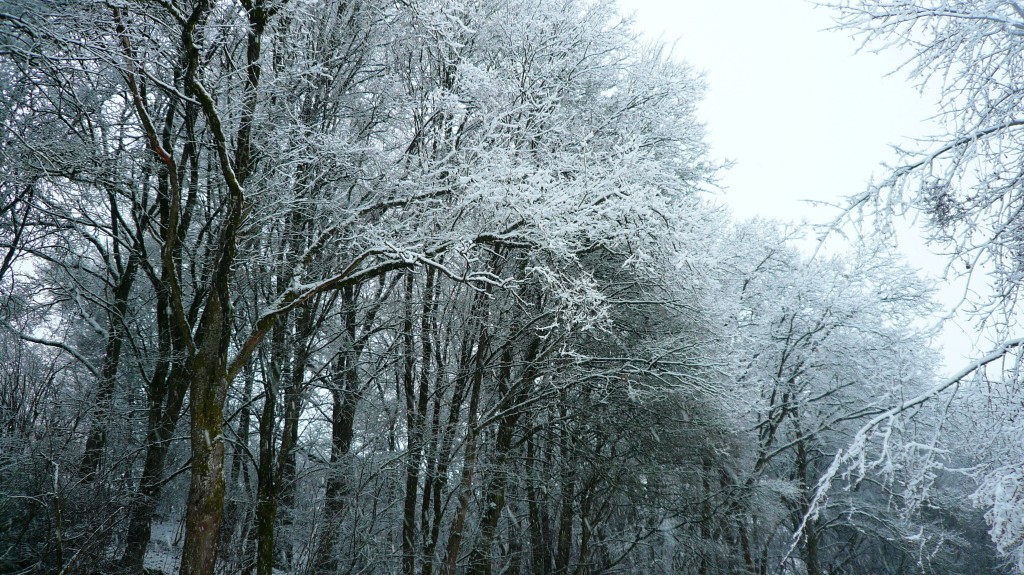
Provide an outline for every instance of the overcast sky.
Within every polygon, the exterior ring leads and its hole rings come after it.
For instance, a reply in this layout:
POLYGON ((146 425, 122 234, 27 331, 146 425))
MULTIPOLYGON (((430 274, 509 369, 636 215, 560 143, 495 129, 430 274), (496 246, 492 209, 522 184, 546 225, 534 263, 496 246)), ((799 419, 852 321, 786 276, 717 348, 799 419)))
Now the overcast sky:
POLYGON ((863 190, 872 173, 880 174, 879 163, 894 158, 889 145, 934 132, 924 121, 935 108, 933 102, 921 97, 903 71, 893 72, 902 62, 899 54, 856 53, 860 43, 847 32, 827 31, 833 24, 830 11, 801 0, 620 0, 623 13, 635 13, 637 28, 675 46, 674 53, 705 73, 710 88, 699 111, 708 128, 714 156, 735 159, 736 166, 724 174, 723 184, 729 188, 722 198, 739 217, 758 215, 787 219, 802 215, 813 219, 829 212, 810 211, 800 200, 831 201, 863 190))
MULTIPOLYGON (((923 95, 899 68, 907 55, 896 52, 872 53, 846 31, 834 31, 833 12, 803 0, 619 0, 623 13, 635 15, 637 28, 649 36, 674 45, 674 54, 704 72, 709 89, 700 108, 700 119, 707 124, 713 157, 735 160, 735 166, 722 174, 722 200, 738 218, 761 216, 790 221, 829 222, 837 215, 834 209, 810 206, 805 200, 840 203, 843 197, 863 191, 872 177, 884 175, 883 162, 896 162, 892 144, 914 147, 913 139, 933 135, 938 127, 929 119, 937 110, 935 93, 923 95)), ((957 368, 969 357, 978 337, 965 322, 947 325, 937 343, 945 348, 945 371, 957 368)), ((946 259, 930 253, 916 233, 903 233, 899 245, 910 263, 934 279, 942 279, 946 259)), ((937 297, 949 309, 957 304, 964 290, 961 283, 943 283, 937 297)))

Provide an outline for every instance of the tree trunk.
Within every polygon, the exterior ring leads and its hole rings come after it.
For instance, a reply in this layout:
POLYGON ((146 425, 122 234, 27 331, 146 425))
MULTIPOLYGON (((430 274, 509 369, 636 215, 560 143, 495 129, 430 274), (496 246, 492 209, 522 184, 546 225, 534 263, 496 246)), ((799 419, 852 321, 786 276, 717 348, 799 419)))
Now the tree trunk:
MULTIPOLYGON (((131 93, 133 104, 147 138, 150 150, 159 162, 156 201, 161 243, 158 277, 147 267, 156 296, 155 312, 158 342, 158 359, 148 388, 149 402, 145 460, 136 504, 132 508, 122 561, 129 570, 141 571, 151 535, 151 524, 163 483, 163 475, 171 437, 175 430, 192 377, 188 342, 191 336, 187 327, 195 317, 185 318, 177 269, 182 249, 180 237, 187 232, 190 213, 188 208, 181 212, 181 188, 176 164, 167 150, 173 151, 172 134, 177 105, 173 98, 169 103, 163 126, 162 137, 158 139, 135 75, 130 71, 125 77, 131 93)), ((113 17, 130 70, 134 65, 134 52, 119 8, 113 8, 113 17)), ((194 191, 198 178, 198 154, 194 145, 190 143, 184 147, 182 159, 191 161, 194 191)), ((198 113, 197 106, 185 104, 185 128, 192 135, 198 113)), ((143 216, 144 223, 150 216, 143 216)))
MULTIPOLYGON (((329 384, 332 399, 330 467, 327 480, 324 508, 323 526, 313 561, 315 574, 334 574, 337 570, 337 562, 334 551, 334 542, 348 490, 348 485, 341 471, 343 461, 350 451, 354 436, 354 425, 357 406, 362 397, 363 389, 359 377, 357 361, 363 345, 357 341, 357 318, 356 311, 357 287, 345 287, 341 291, 344 338, 342 342, 342 348, 334 359, 329 384)), ((373 322, 371 317, 366 322, 373 322)))
POLYGON ((575 480, 569 476, 563 479, 557 548, 555 559, 555 573, 560 574, 568 573, 572 546, 574 520, 575 480))
POLYGON ((342 473, 342 463, 351 448, 354 436, 354 423, 357 405, 362 395, 354 368, 343 367, 345 374, 335 374, 335 386, 331 388, 332 400, 332 429, 330 467, 327 481, 324 507, 323 526, 314 560, 315 573, 324 575, 337 573, 337 559, 334 552, 334 544, 349 488, 348 483, 342 473))
MULTIPOLYGON (((290 380, 283 394, 283 421, 280 447, 277 457, 277 468, 275 482, 277 506, 285 511, 278 520, 285 531, 291 525, 294 502, 294 483, 296 471, 296 449, 299 433, 299 421, 303 405, 303 396, 306 384, 305 373, 309 359, 310 339, 312 335, 314 310, 312 305, 304 305, 299 308, 292 348, 293 354, 290 369, 290 380)), ((278 544, 278 552, 289 565, 291 561, 291 550, 278 544)))
MULTIPOLYGON (((798 414, 794 408, 794 415, 796 434, 796 463, 799 483, 801 490, 800 504, 798 508, 798 516, 794 518, 798 525, 810 508, 810 502, 814 496, 813 480, 809 475, 810 460, 807 450, 807 439, 803 433, 798 414)), ((819 544, 818 521, 809 517, 804 525, 803 542, 803 557, 807 571, 807 575, 821 575, 819 556, 819 544)))
MULTIPOLYGON (((472 352, 473 338, 467 335, 463 338, 459 354, 458 374, 448 407, 449 411, 448 418, 444 426, 440 426, 441 394, 435 395, 433 423, 435 429, 439 429, 435 450, 431 457, 436 462, 433 473, 428 474, 424 487, 424 503, 430 507, 423 514, 429 514, 430 522, 429 532, 424 526, 426 534, 423 554, 425 558, 423 574, 430 575, 434 572, 435 554, 440 537, 440 530, 444 509, 443 491, 447 484, 449 464, 453 456, 452 452, 462 407, 465 400, 469 377, 472 370, 472 352)), ((438 370, 438 378, 443 377, 443 372, 438 370)))
POLYGON ((280 382, 284 376, 285 352, 285 322, 278 322, 273 328, 269 366, 269 373, 264 376, 264 401, 259 423, 259 450, 258 454, 256 524, 257 550, 256 571, 258 575, 271 575, 274 561, 274 527, 276 516, 276 490, 274 469, 275 459, 275 440, 277 399, 280 382))
POLYGON ((494 450, 493 475, 485 491, 485 507, 480 523, 479 540, 471 554, 468 575, 491 575, 493 562, 491 552, 496 535, 500 517, 505 505, 505 493, 508 475, 511 471, 506 469, 519 419, 523 412, 519 406, 528 398, 536 372, 535 362, 539 346, 539 339, 533 338, 523 358, 524 367, 515 384, 510 385, 513 356, 511 344, 506 345, 502 358, 502 366, 499 372, 498 381, 500 397, 498 408, 498 427, 494 450))
POLYGON ((551 571, 550 532, 550 520, 545 499, 547 495, 537 486, 541 481, 537 467, 538 451, 534 441, 527 441, 527 456, 526 460, 528 479, 527 489, 530 530, 531 556, 532 572, 537 575, 549 575, 551 571))
POLYGON ((167 362, 162 360, 154 371, 149 388, 150 402, 147 431, 145 460, 136 499, 131 509, 122 563, 131 571, 141 571, 151 535, 151 524, 163 485, 165 465, 172 437, 182 410, 190 374, 185 366, 173 366, 167 376, 167 362))
POLYGON ((252 399, 252 392, 255 381, 255 372, 250 364, 243 369, 243 388, 240 400, 237 430, 237 439, 232 445, 231 465, 227 478, 228 492, 233 488, 239 495, 227 500, 224 516, 224 523, 221 528, 221 545, 231 547, 234 569, 240 570, 243 562, 249 560, 243 556, 245 552, 243 546, 231 546, 232 541, 245 542, 250 528, 247 511, 251 508, 239 499, 248 497, 252 490, 249 466, 246 461, 249 446, 250 430, 252 415, 250 403, 252 399))
POLYGON ((213 575, 216 561, 223 510, 224 490, 224 468, 223 409, 227 386, 226 375, 226 358, 229 341, 230 310, 227 306, 227 276, 211 294, 199 325, 200 338, 197 342, 197 352, 193 365, 190 408, 191 424, 190 440, 192 451, 191 479, 187 507, 185 538, 180 575, 213 575))
POLYGON ((485 359, 488 348, 488 336, 486 324, 481 321, 480 334, 475 355, 474 366, 471 381, 463 471, 459 487, 458 505, 446 548, 446 556, 442 571, 443 575, 455 575, 461 545, 466 517, 472 496, 472 486, 475 469, 477 441, 479 431, 477 423, 477 413, 481 388, 485 369, 485 359))
MULTIPOLYGON (((713 529, 712 524, 714 519, 713 504, 712 499, 713 495, 711 479, 712 463, 711 459, 705 458, 702 464, 701 482, 703 490, 702 509, 700 525, 700 537, 707 548, 712 542, 713 529)), ((698 565, 698 575, 709 575, 711 566, 710 549, 704 548, 701 554, 698 565)))
POLYGON ((421 338, 421 363, 418 378, 418 391, 413 389, 415 368, 412 308, 413 286, 413 275, 408 273, 406 288, 407 308, 404 337, 405 369, 403 376, 406 403, 407 443, 406 478, 402 530, 403 572, 407 575, 416 575, 416 530, 417 497, 419 490, 419 472, 424 453, 424 429, 429 396, 430 362, 433 354, 431 329, 433 309, 434 268, 427 268, 423 295, 424 299, 420 326, 421 338))
POLYGON ((269 14, 261 0, 243 0, 249 22, 249 32, 247 37, 246 82, 233 162, 228 156, 228 143, 213 99, 201 83, 199 75, 200 55, 194 35, 196 27, 212 8, 208 0, 200 0, 184 25, 182 38, 188 62, 185 80, 202 107, 216 147, 220 171, 227 188, 226 212, 213 255, 213 266, 206 303, 197 327, 190 394, 192 464, 185 537, 180 575, 213 575, 223 514, 224 472, 223 410, 228 385, 227 354, 231 339, 232 322, 230 284, 237 246, 237 233, 242 224, 242 213, 245 200, 243 186, 252 167, 251 137, 261 72, 260 61, 262 37, 269 14))
POLYGON ((128 309, 128 300, 138 266, 138 256, 133 253, 129 258, 114 290, 114 303, 109 315, 108 332, 96 401, 95 418, 87 440, 79 471, 84 482, 93 482, 102 462, 103 452, 105 448, 113 398, 116 389, 117 375, 125 333, 124 324, 128 309))

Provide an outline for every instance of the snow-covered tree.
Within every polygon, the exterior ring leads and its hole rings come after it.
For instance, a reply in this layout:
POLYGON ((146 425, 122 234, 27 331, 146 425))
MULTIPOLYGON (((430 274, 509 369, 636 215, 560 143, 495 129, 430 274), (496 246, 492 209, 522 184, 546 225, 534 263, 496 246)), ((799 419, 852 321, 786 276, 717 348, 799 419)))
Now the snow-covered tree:
POLYGON ((883 479, 864 478, 845 489, 836 486, 827 499, 816 501, 818 480, 864 422, 908 396, 914 396, 932 384, 936 359, 923 319, 934 309, 928 285, 885 250, 863 247, 848 255, 806 257, 785 242, 779 229, 762 221, 738 226, 732 246, 750 246, 736 251, 735 307, 733 313, 739 329, 736 350, 740 382, 754 396, 740 424, 748 434, 735 467, 728 470, 737 495, 736 509, 746 515, 734 525, 749 573, 768 573, 784 561, 809 573, 848 572, 943 572, 953 566, 959 534, 923 514, 897 513, 901 502, 957 515, 961 511, 940 500, 928 477, 917 476, 923 460, 942 459, 932 437, 911 425, 891 427, 870 446, 890 450, 883 479))
MULTIPOLYGON (((971 286, 960 309, 976 321, 984 340, 995 342, 991 349, 976 349, 977 360, 921 396, 900 404, 871 425, 878 425, 926 401, 957 389, 968 404, 991 384, 1005 389, 1003 396, 1016 398, 1021 340, 1019 298, 1024 269, 1021 247, 1024 229, 1022 223, 1024 136, 1020 98, 1024 94, 1023 53, 1020 40, 1024 24, 1024 6, 1014 0, 905 0, 893 1, 858 0, 829 3, 836 8, 840 26, 859 34, 870 48, 896 47, 909 56, 904 68, 929 93, 937 93, 942 133, 932 140, 902 151, 902 157, 887 176, 850 201, 851 209, 868 213, 886 223, 896 214, 923 213, 930 239, 949 252, 948 274, 967 277, 971 286)), ((1013 449, 978 450, 985 473, 978 476, 981 482, 977 500, 989 506, 993 540, 1024 571, 1024 533, 1017 515, 1018 504, 1012 495, 1021 458, 1013 449)), ((1020 439, 1016 418, 998 406, 988 415, 994 426, 987 433, 1002 435, 1009 445, 1020 439)))
MULTIPOLYGON (((107 5, 90 2, 12 2, 0 10, 4 65, 27 91, 6 90, 5 123, 23 129, 5 161, 4 221, 21 231, 28 207, 41 214, 28 231, 54 238, 26 252, 19 238, 2 246, 39 274, 20 278, 40 316, 38 324, 5 326, 24 341, 52 347, 83 372, 84 395, 95 398, 84 434, 64 443, 69 455, 81 449, 80 474, 97 491, 108 485, 115 460, 132 492, 124 528, 111 527, 113 551, 128 569, 142 568, 154 519, 180 464, 190 478, 181 573, 209 573, 226 541, 239 539, 239 568, 247 568, 248 532, 255 541, 255 571, 268 574, 274 565, 330 570, 338 533, 323 528, 309 533, 313 546, 296 543, 296 496, 336 514, 349 507, 359 487, 346 481, 351 449, 405 451, 405 507, 399 523, 380 522, 387 534, 399 533, 405 571, 427 563, 453 571, 461 559, 459 542, 480 525, 475 564, 485 565, 498 512, 473 522, 477 459, 498 461, 524 422, 496 410, 541 380, 539 364, 578 357, 583 334, 607 329, 618 300, 586 259, 606 253, 625 277, 662 278, 683 261, 699 267, 700 240, 714 233, 697 191, 712 173, 693 108, 702 85, 687 67, 640 43, 611 4, 568 1, 415 2, 411 4, 202 0, 185 4, 140 0, 107 5), (107 425, 116 404, 135 415, 112 447, 107 425), (419 461, 460 470, 459 481, 421 479, 419 461), (311 433, 329 412, 330 448, 322 459, 311 433), (520 309, 521 335, 494 325, 520 309), (358 427, 378 417, 390 427, 390 434, 358 427), (188 449, 173 441, 180 422, 189 428, 188 449), (374 385, 379 389, 371 414, 359 409, 374 385), (39 194, 16 194, 20 181, 33 182, 39 194), (322 497, 302 476, 326 479, 322 497), (503 438, 482 454, 494 424, 503 438), (226 496, 231 528, 222 530, 226 496), (421 552, 425 532, 434 548, 421 552)), ((488 475, 487 498, 499 498, 500 480, 488 475)), ((569 490, 562 503, 577 505, 569 490)))

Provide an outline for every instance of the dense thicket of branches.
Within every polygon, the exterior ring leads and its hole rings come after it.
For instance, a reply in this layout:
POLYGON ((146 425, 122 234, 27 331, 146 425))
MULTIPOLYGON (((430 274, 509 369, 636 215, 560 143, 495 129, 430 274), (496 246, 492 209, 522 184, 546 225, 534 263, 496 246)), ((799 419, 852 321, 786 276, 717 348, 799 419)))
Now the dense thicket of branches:
MULTIPOLYGON (((580 1, 131 0, 123 2, 11 0, 0 6, 0 298, 0 571, 16 573, 166 572, 287 573, 860 573, 953 572, 970 564, 993 570, 973 515, 956 503, 957 481, 920 490, 913 480, 914 448, 884 483, 864 483, 834 499, 807 523, 816 477, 862 421, 931 381, 926 338, 911 321, 929 310, 927 290, 888 256, 873 253, 806 261, 767 223, 733 226, 700 196, 714 176, 693 111, 702 83, 688 68, 638 40, 611 4, 580 1), (894 515, 890 503, 917 497, 916 515, 894 515)), ((917 445, 914 430, 904 429, 900 445, 917 445)))

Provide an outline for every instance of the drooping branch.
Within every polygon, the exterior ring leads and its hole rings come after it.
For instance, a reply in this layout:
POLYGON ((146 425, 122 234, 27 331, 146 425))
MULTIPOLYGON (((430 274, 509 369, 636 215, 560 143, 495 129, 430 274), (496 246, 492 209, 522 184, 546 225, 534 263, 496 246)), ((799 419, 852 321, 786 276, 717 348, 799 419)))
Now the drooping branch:
POLYGON ((855 467, 860 475, 864 475, 870 466, 865 461, 868 442, 883 423, 892 422, 903 413, 935 399, 942 394, 964 382, 967 378, 1006 356, 1011 351, 1024 345, 1024 337, 1005 341, 988 354, 971 362, 961 370, 932 388, 912 398, 906 400, 876 415, 858 429, 848 447, 837 452, 827 470, 819 479, 815 487, 814 495, 797 529, 793 535, 789 549, 780 563, 784 563, 797 546, 808 523, 817 518, 832 486, 833 479, 847 466, 849 474, 855 467))
POLYGON ((2 326, 21 339, 28 342, 55 348, 64 351, 73 357, 87 369, 92 375, 98 379, 102 377, 100 370, 94 366, 91 362, 80 353, 72 347, 63 342, 40 337, 32 336, 23 332, 4 322, 2 326))

